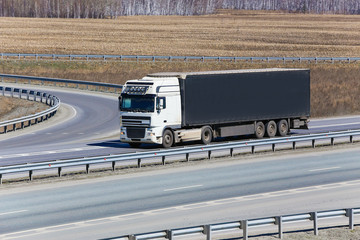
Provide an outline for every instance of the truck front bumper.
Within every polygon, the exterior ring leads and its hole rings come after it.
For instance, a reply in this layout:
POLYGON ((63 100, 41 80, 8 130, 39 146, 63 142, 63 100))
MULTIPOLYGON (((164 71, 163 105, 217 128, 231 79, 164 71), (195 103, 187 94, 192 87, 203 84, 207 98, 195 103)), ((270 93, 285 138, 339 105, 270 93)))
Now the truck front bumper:
POLYGON ((159 130, 155 128, 147 128, 145 129, 145 133, 143 138, 129 138, 128 136, 126 127, 122 127, 120 131, 120 141, 126 143, 152 143, 161 144, 162 142, 162 134, 159 134, 157 133, 159 130))

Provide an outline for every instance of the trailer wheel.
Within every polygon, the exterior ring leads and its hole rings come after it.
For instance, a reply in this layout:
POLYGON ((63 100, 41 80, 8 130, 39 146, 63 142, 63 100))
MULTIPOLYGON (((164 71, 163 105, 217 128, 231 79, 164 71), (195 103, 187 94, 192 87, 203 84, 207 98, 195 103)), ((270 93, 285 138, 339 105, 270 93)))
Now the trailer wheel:
POLYGON ((212 141, 213 137, 213 135, 211 127, 207 126, 206 126, 202 128, 201 136, 201 140, 203 144, 208 144, 212 141))
POLYGON ((283 119, 284 120, 280 120, 277 124, 277 132, 278 136, 282 136, 283 137, 287 135, 289 131, 288 123, 287 121, 283 119))
POLYGON ((269 137, 274 137, 276 135, 277 131, 277 126, 275 122, 271 120, 272 121, 267 122, 265 126, 266 130, 266 135, 269 137))
POLYGON ((255 126, 255 134, 256 138, 260 139, 264 137, 265 131, 265 127, 263 123, 264 122, 257 122, 255 126))
POLYGON ((168 129, 166 129, 163 134, 163 137, 162 144, 164 148, 168 148, 172 146, 174 143, 174 137, 172 131, 168 129))

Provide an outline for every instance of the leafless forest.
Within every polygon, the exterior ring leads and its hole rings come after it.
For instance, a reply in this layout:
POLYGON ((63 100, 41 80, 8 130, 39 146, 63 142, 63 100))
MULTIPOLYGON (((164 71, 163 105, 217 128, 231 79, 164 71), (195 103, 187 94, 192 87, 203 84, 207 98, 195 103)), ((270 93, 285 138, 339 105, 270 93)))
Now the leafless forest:
POLYGON ((0 16, 7 17, 31 17, 54 18, 116 18, 117 16, 136 15, 197 15, 213 13, 217 9, 232 9, 255 10, 273 10, 291 12, 325 14, 323 13, 334 14, 360 14, 360 0, 0 0, 0 16))

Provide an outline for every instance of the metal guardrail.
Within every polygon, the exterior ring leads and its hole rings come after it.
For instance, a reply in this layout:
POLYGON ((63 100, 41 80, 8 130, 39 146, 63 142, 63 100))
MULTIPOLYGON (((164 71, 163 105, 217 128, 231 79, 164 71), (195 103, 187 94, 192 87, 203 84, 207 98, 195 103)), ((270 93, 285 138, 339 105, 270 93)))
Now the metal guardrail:
POLYGON ((170 62, 175 61, 182 61, 186 62, 190 61, 211 62, 243 62, 252 63, 265 62, 269 63, 271 62, 287 64, 288 63, 327 63, 334 64, 335 62, 342 63, 356 63, 360 61, 360 57, 244 57, 210 56, 168 56, 146 55, 91 55, 69 54, 36 54, 14 53, 1 53, 1 60, 34 60, 38 61, 42 60, 53 61, 61 60, 70 61, 129 61, 136 62, 143 61, 147 62, 166 61, 170 62))
POLYGON ((6 121, 0 122, 0 129, 3 129, 2 133, 7 133, 9 130, 9 126, 11 126, 13 131, 17 131, 17 125, 20 124, 20 128, 22 129, 33 124, 37 124, 39 122, 46 120, 54 115, 58 109, 60 105, 60 100, 55 96, 45 93, 38 91, 23 89, 19 88, 15 88, 0 86, 0 95, 8 97, 17 97, 21 99, 25 99, 31 101, 36 101, 47 104, 51 107, 44 111, 27 116, 6 121), (27 123, 27 126, 24 125, 27 123))
POLYGON ((26 76, 15 75, 5 74, 0 74, 1 82, 5 82, 5 79, 13 79, 17 84, 19 80, 22 80, 29 84, 36 82, 37 82, 41 85, 44 85, 45 81, 53 84, 53 86, 57 86, 58 83, 62 83, 66 87, 71 87, 72 84, 74 88, 79 88, 80 85, 84 86, 86 90, 90 90, 88 86, 92 86, 95 87, 94 91, 101 91, 101 87, 102 89, 103 87, 105 92, 110 92, 110 89, 114 89, 114 93, 120 92, 122 88, 122 85, 106 83, 95 82, 76 80, 63 79, 53 78, 40 77, 26 76))
POLYGON ((320 220, 337 217, 348 217, 349 221, 349 229, 354 230, 354 214, 360 214, 360 208, 352 208, 350 209, 343 209, 328 211, 314 212, 298 214, 256 219, 241 220, 232 222, 220 223, 208 225, 195 226, 186 228, 179 229, 165 230, 156 232, 122 236, 115 239, 133 240, 156 239, 162 238, 171 240, 175 239, 175 236, 186 236, 192 234, 205 234, 207 240, 212 240, 212 233, 220 232, 224 233, 225 231, 242 230, 242 238, 246 240, 249 238, 249 228, 254 227, 258 227, 272 225, 278 226, 278 235, 281 240, 283 238, 284 224, 289 223, 297 223, 303 221, 313 221, 313 226, 314 234, 318 236, 319 230, 318 220, 320 220))
POLYGON ((255 147, 270 145, 272 146, 272 151, 276 151, 276 144, 292 144, 292 149, 296 149, 296 143, 301 142, 310 141, 314 149, 317 140, 331 139, 330 140, 331 145, 334 145, 335 138, 349 138, 352 144, 354 136, 360 136, 360 130, 355 130, 351 131, 343 131, 339 132, 315 134, 295 136, 258 140, 243 141, 237 142, 221 143, 209 145, 195 146, 181 148, 154 150, 156 151, 141 152, 117 155, 111 155, 63 160, 52 161, 37 163, 15 165, 0 167, 0 184, 2 184, 3 175, 6 174, 24 172, 29 172, 29 176, 30 182, 33 178, 33 171, 40 170, 58 169, 58 176, 61 177, 62 172, 62 168, 66 167, 81 166, 86 166, 86 173, 89 173, 90 164, 111 163, 113 172, 115 169, 116 162, 132 161, 137 160, 137 167, 141 167, 142 160, 147 159, 152 159, 161 158, 162 163, 164 166, 167 157, 178 155, 185 155, 188 162, 190 158, 190 154, 199 153, 207 153, 207 157, 210 159, 214 151, 229 150, 230 152, 230 156, 234 156, 234 149, 241 148, 250 148, 252 153, 255 153, 255 147))

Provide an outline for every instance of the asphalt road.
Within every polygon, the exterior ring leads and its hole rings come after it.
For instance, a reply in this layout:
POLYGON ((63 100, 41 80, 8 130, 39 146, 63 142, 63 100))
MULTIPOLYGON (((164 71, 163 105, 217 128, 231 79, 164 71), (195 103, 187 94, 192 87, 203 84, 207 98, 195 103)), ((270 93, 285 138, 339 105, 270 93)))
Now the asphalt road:
MULTIPOLYGON (((104 155, 111 154, 118 154, 159 148, 159 145, 146 145, 139 149, 134 149, 125 144, 119 142, 119 123, 118 100, 116 95, 97 93, 90 93, 85 91, 67 90, 57 88, 53 89, 46 89, 46 91, 57 96, 61 99, 62 105, 59 116, 55 115, 54 119, 48 121, 26 129, 6 134, 0 135, 0 166, 34 162, 74 158, 104 155)), ((303 134, 332 131, 336 131, 360 128, 360 116, 350 116, 339 118, 311 120, 310 125, 310 130, 294 130, 291 134, 303 134)), ((24 86, 24 88, 32 88, 29 86, 24 86)))
POLYGON ((358 207, 360 194, 360 173, 359 149, 354 147, 349 149, 312 152, 305 154, 296 153, 286 156, 279 154, 259 159, 224 162, 219 161, 207 164, 129 174, 104 178, 74 182, 45 184, 0 190, 0 239, 48 239, 51 235, 51 239, 99 239, 116 237, 121 235, 226 221, 272 216, 284 214, 352 207, 358 207))

